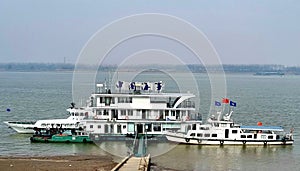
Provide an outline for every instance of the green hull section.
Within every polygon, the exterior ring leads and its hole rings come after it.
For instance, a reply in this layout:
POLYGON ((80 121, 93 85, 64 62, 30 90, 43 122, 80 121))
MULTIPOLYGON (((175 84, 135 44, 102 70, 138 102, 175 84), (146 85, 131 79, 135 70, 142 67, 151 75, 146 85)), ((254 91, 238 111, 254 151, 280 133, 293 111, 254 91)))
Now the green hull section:
POLYGON ((66 135, 68 136, 60 135, 53 135, 52 137, 42 136, 34 136, 30 138, 31 142, 37 142, 54 143, 92 143, 93 141, 87 135, 85 136, 78 136, 66 135))

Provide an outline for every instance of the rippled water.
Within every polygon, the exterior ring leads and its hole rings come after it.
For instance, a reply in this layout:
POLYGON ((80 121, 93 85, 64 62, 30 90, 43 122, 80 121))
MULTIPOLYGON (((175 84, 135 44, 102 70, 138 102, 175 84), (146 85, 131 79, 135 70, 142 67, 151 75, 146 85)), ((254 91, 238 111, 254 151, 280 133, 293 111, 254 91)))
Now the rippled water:
MULTIPOLYGON (((300 76, 255 76, 248 74, 226 74, 228 97, 237 103, 233 118, 237 122, 245 125, 250 124, 255 125, 259 120, 265 125, 275 125, 282 126, 288 130, 294 126, 295 145, 286 147, 279 146, 271 147, 252 147, 226 146, 222 147, 216 146, 196 146, 178 145, 173 149, 159 156, 162 150, 168 151, 166 145, 150 145, 150 150, 153 154, 152 162, 164 167, 182 170, 293 170, 299 170, 300 166, 299 126, 300 118, 299 110, 300 98, 300 76)), ((90 144, 48 144, 30 143, 29 138, 30 135, 23 135, 17 134, 12 130, 7 128, 2 121, 11 120, 22 120, 63 118, 67 117, 66 109, 72 101, 72 73, 57 72, 36 72, 32 73, 12 72, 0 72, 0 156, 32 156, 86 154, 106 154, 98 146, 90 144), (8 108, 12 110, 9 112, 5 111, 8 108)), ((199 110, 206 118, 211 102, 211 90, 208 78, 205 74, 194 74, 199 86, 199 110)), ((176 90, 177 87, 173 85, 174 81, 169 76, 147 73, 142 76, 137 78, 143 80, 154 80, 159 79, 168 83, 165 88, 171 90, 176 90)), ((176 76, 179 81, 186 82, 186 88, 193 92, 195 86, 186 79, 184 73, 177 73, 176 76)), ((107 150, 116 150, 115 144, 111 144, 107 146, 103 144, 107 150)))

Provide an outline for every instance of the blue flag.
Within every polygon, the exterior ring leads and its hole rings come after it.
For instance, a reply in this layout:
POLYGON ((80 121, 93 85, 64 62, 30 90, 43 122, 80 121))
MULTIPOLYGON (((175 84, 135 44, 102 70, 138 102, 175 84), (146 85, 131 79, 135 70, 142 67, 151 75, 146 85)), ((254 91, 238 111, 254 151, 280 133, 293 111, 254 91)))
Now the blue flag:
POLYGON ((217 101, 215 101, 215 106, 221 106, 221 102, 217 101))
POLYGON ((236 105, 236 102, 230 101, 230 106, 236 107, 237 103, 236 105))

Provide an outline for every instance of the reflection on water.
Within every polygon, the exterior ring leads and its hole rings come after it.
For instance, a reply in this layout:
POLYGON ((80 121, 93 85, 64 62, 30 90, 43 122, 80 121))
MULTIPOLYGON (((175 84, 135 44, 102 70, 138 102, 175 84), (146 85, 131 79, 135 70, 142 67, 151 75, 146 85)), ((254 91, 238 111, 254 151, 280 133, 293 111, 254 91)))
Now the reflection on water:
POLYGON ((293 146, 271 146, 267 147, 259 146, 211 146, 185 145, 179 145, 171 151, 163 155, 156 157, 152 158, 152 162, 160 166, 173 169, 184 170, 242 170, 277 170, 280 168, 284 169, 284 166, 280 164, 288 165, 290 170, 294 165, 294 167, 299 166, 299 161, 296 162, 292 154, 293 146), (298 162, 298 164, 294 163, 298 162))
MULTIPOLYGON (((102 150, 103 150, 107 152, 116 156, 123 157, 127 156, 132 152, 133 146, 133 141, 103 141, 105 142, 97 143, 102 150)), ((172 143, 166 143, 158 142, 160 143, 154 142, 148 142, 147 147, 147 153, 150 153, 152 157, 163 155, 171 150, 176 147, 176 144, 172 143)))

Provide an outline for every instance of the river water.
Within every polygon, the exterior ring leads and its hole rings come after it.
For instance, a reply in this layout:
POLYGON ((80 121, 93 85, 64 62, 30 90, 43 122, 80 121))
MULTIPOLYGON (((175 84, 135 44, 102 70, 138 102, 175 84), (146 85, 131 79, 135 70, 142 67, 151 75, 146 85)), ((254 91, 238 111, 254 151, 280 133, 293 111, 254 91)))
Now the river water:
MULTIPOLYGON (((227 97, 238 103, 232 118, 237 122, 246 125, 254 125, 259 121, 266 125, 270 125, 283 126, 288 132, 291 127, 295 128, 294 135, 295 141, 294 145, 285 147, 281 146, 261 147, 224 146, 224 147, 215 146, 163 145, 159 144, 149 145, 152 152, 152 162, 163 167, 180 170, 300 170, 300 164, 299 125, 300 119, 299 108, 300 100, 300 76, 287 75, 285 76, 254 76, 250 74, 226 74, 227 92, 227 97)), ((104 150, 93 144, 50 144, 30 143, 29 139, 30 135, 25 135, 17 134, 6 126, 2 121, 13 120, 31 120, 42 119, 65 118, 68 116, 66 110, 72 100, 72 72, 0 72, 0 156, 45 156, 82 154, 105 155, 105 151, 112 152, 116 155, 123 155, 124 151, 117 151, 118 144, 103 145, 101 146, 104 150)), ((195 90, 194 82, 187 81, 184 73, 175 73, 177 79, 182 81, 191 92, 197 91, 198 95, 197 102, 199 111, 205 118, 210 110, 211 99, 219 101, 222 97, 217 98, 211 91, 210 82, 206 74, 195 74, 195 79, 198 85, 195 90)), ((175 79, 158 73, 145 73, 142 77, 137 76, 136 79, 147 80, 155 80, 159 79, 167 82, 164 88, 170 91, 175 91, 179 88, 173 85, 175 79)), ((104 76, 99 75, 98 79, 103 82, 104 76)), ((121 160, 117 156, 115 160, 121 160)))

